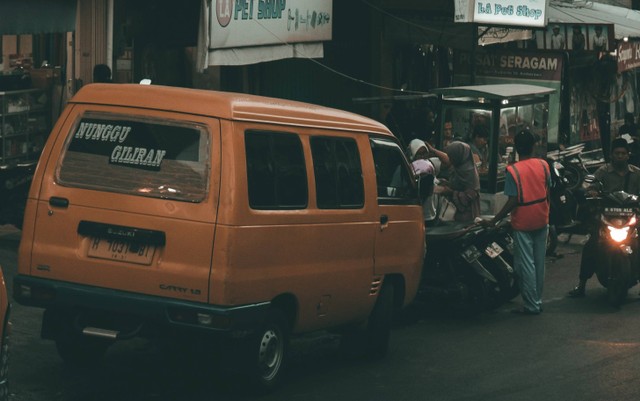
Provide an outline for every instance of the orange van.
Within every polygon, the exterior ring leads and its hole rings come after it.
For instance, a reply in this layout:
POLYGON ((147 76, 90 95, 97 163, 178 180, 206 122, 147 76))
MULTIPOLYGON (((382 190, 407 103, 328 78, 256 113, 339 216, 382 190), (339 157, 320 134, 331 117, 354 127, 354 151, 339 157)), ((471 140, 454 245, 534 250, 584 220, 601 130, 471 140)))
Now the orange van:
POLYGON ((9 319, 11 306, 9 302, 4 276, 0 266, 0 401, 8 401, 9 399, 8 377, 9 359, 9 340, 11 329, 11 323, 9 319))
POLYGON ((297 102, 240 94, 146 85, 91 84, 82 88, 66 107, 52 131, 35 172, 26 207, 14 296, 19 303, 44 308, 42 337, 54 340, 63 360, 78 363, 98 359, 115 340, 197 330, 213 343, 239 342, 245 374, 259 387, 270 390, 280 379, 290 335, 324 329, 342 330, 346 343, 361 346, 368 354, 383 355, 387 350, 392 312, 409 303, 416 294, 424 253, 424 225, 416 184, 400 146, 385 126, 367 118, 342 111, 297 102))

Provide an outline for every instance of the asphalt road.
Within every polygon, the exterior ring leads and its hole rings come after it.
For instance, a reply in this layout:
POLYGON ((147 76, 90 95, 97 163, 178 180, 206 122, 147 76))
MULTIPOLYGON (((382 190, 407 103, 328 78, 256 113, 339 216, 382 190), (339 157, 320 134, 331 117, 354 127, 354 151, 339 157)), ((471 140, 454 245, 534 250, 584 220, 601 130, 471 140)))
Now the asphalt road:
MULTIPOLYGON (((619 309, 606 306, 604 292, 595 279, 590 281, 585 299, 567 299, 564 294, 574 285, 578 270, 580 242, 575 238, 559 247, 559 258, 548 258, 543 314, 536 316, 517 316, 508 312, 520 303, 519 298, 495 311, 464 319, 447 315, 431 304, 408 309, 392 334, 392 343, 388 357, 381 361, 347 360, 341 357, 336 336, 320 333, 296 339, 285 384, 277 393, 259 398, 265 401, 280 400, 370 400, 391 401, 412 400, 461 401, 480 400, 503 401, 533 400, 622 401, 640 399, 640 300, 637 286, 631 290, 628 302, 619 309)), ((140 339, 116 345, 108 351, 104 364, 96 368, 80 371, 67 368, 58 357, 53 343, 39 339, 41 311, 14 304, 10 375, 11 399, 23 401, 82 400, 255 400, 231 377, 205 367, 194 359, 168 357, 164 347, 140 339)), ((0 261, 10 290, 12 277, 15 273, 19 233, 3 236, 0 232, 0 261)))

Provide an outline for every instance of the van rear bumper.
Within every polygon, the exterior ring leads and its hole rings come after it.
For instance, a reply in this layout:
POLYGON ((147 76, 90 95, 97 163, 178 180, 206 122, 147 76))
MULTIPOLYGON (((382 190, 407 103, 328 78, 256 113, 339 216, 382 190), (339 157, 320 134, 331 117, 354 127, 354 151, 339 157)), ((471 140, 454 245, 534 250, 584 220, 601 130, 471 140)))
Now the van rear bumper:
POLYGON ((258 328, 263 321, 264 315, 270 306, 270 302, 252 304, 237 306, 219 306, 134 293, 22 275, 17 275, 14 279, 14 299, 22 305, 39 307, 51 310, 81 313, 89 317, 101 315, 106 313, 115 316, 120 315, 137 318, 143 324, 154 326, 161 325, 228 334, 234 337, 244 337, 258 328))

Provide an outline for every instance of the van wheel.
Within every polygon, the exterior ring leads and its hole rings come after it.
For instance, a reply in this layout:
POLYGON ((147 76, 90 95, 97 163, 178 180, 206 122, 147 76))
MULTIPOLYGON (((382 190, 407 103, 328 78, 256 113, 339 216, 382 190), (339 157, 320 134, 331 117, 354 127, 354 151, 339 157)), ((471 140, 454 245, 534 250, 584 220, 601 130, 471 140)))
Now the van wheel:
POLYGON ((290 331, 288 323, 282 311, 278 309, 271 309, 268 313, 260 329, 255 336, 249 339, 243 354, 244 363, 243 370, 252 385, 254 391, 258 393, 268 393, 274 390, 278 385, 281 379, 283 373, 288 352, 290 331))
POLYGON ((70 365, 79 367, 91 365, 98 363, 103 357, 111 342, 101 339, 75 334, 66 333, 59 336, 56 340, 56 346, 58 353, 65 363, 70 365))
POLYGON ((381 289, 373 309, 364 329, 353 329, 344 333, 341 339, 340 347, 343 353, 348 356, 365 356, 375 358, 382 358, 387 354, 389 345, 391 328, 393 320, 394 300, 394 286, 389 282, 385 281, 381 289))

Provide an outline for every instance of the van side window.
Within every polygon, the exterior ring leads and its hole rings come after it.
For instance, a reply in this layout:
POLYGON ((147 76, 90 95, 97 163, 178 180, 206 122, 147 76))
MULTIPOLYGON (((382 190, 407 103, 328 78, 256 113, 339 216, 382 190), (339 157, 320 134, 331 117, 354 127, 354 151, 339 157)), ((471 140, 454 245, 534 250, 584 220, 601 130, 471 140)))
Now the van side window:
POLYGON ((381 204, 414 204, 418 202, 418 198, 417 189, 410 168, 400 147, 394 142, 386 139, 372 138, 370 141, 374 160, 377 184, 378 202, 381 204))
POLYGON ((245 135, 245 143, 249 200, 250 208, 259 210, 304 209, 308 203, 308 190, 306 170, 304 156, 300 139, 297 135, 293 134, 258 131, 247 131, 245 135))
POLYGON ((355 140, 348 138, 312 137, 310 141, 312 154, 316 186, 316 200, 319 209, 361 208, 364 206, 364 189, 360 157, 355 140))

